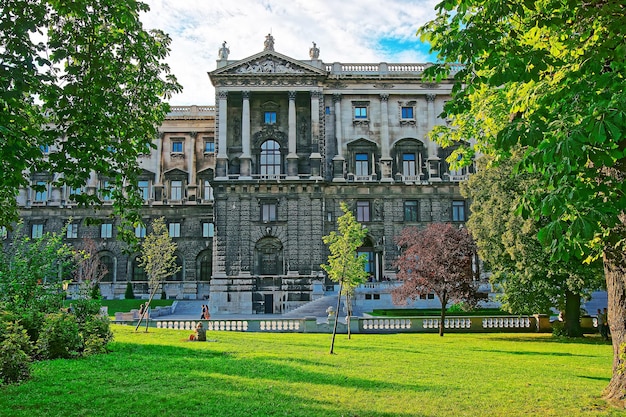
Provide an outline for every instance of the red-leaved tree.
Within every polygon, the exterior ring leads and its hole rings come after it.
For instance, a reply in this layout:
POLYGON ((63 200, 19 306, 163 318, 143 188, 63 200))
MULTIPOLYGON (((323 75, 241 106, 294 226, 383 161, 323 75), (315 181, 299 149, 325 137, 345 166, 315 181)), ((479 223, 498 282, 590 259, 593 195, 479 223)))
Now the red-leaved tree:
POLYGON ((408 299, 416 300, 422 295, 434 293, 441 302, 441 319, 439 325, 439 335, 443 337, 446 307, 449 302, 465 302, 470 305, 474 305, 482 298, 478 291, 478 282, 473 271, 472 264, 476 251, 475 243, 466 229, 443 223, 433 223, 423 230, 413 227, 405 228, 396 239, 396 243, 402 248, 402 253, 394 263, 398 269, 397 278, 403 282, 401 286, 395 289, 392 294, 394 304, 405 304, 408 299))

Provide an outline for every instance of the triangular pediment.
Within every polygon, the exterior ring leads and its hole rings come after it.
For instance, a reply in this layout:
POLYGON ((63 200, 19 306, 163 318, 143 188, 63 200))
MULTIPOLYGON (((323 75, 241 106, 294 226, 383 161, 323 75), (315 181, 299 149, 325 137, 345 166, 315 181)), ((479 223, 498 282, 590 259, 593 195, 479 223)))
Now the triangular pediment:
POLYGON ((182 170, 178 168, 174 168, 167 171, 165 171, 163 175, 167 178, 170 178, 179 179, 177 178, 182 177, 186 178, 188 174, 187 172, 182 170))
POLYGON ((326 71, 316 67, 273 51, 263 51, 250 57, 231 63, 226 66, 209 73, 212 78, 217 76, 230 75, 274 75, 326 76, 326 71))

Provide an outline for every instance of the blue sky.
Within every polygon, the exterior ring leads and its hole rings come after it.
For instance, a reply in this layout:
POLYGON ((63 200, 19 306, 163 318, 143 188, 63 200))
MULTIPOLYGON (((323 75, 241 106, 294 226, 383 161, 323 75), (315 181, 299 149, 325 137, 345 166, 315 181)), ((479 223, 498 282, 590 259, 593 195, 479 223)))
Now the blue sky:
POLYGON ((297 59, 309 59, 308 52, 314 41, 320 50, 320 59, 325 62, 362 63, 421 63, 434 61, 436 56, 428 53, 428 46, 421 43, 415 34, 421 25, 434 18, 434 0, 268 0, 231 0, 227 2, 202 0, 144 0, 152 10, 141 17, 145 27, 162 29, 172 37, 171 53, 167 61, 183 88, 183 92, 172 97, 171 105, 215 104, 214 90, 206 73, 216 68, 217 53, 223 41, 227 42, 230 52, 229 59, 242 59, 262 51, 265 37, 270 31, 275 39, 275 51, 297 59))

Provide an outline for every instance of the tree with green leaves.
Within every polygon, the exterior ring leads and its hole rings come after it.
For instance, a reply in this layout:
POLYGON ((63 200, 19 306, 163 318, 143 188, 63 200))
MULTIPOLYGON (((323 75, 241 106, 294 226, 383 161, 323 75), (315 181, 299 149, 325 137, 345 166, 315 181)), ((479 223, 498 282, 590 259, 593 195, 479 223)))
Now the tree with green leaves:
MULTIPOLYGON (((170 37, 161 31, 144 29, 138 16, 149 9, 146 4, 135 0, 82 0, 70 2, 57 0, 12 0, 2 3, 0 17, 0 133, 0 173, 0 225, 9 226, 18 219, 16 197, 19 189, 30 186, 33 179, 23 173, 55 173, 54 185, 77 189, 84 186, 94 171, 108 183, 115 215, 121 218, 120 235, 131 242, 134 236, 130 224, 140 222, 138 209, 142 203, 137 186, 138 157, 149 150, 169 107, 163 100, 181 89, 164 61, 169 53, 170 37)), ((70 197, 83 205, 101 205, 102 194, 76 193, 70 197)))
POLYGON ((40 238, 32 239, 24 234, 20 224, 14 233, 12 243, 6 246, 4 251, 0 251, 0 304, 18 320, 27 331, 32 341, 37 341, 45 315, 51 313, 57 313, 61 309, 65 294, 62 281, 71 279, 72 273, 75 266, 75 251, 68 245, 63 242, 63 231, 59 233, 46 233, 40 238))
POLYGON ((437 17, 419 29, 418 34, 432 45, 442 63, 429 68, 425 76, 439 79, 454 70, 455 87, 442 115, 450 121, 450 128, 442 127, 432 134, 442 143, 471 140, 477 144, 473 149, 460 148, 457 153, 463 161, 470 160, 474 151, 494 154, 497 158, 507 158, 513 148, 519 145, 525 152, 518 169, 538 173, 539 181, 521 202, 523 216, 546 220, 538 233, 539 240, 551 251, 552 258, 568 262, 580 262, 602 257, 609 300, 609 319, 614 349, 613 376, 604 394, 608 400, 622 401, 626 400, 626 373, 622 372, 626 355, 626 206, 626 81, 626 15, 623 3, 603 0, 586 2, 541 0, 517 2, 462 0, 445 0, 437 4, 437 17))
POLYGON ((340 206, 344 214, 337 219, 338 231, 331 231, 329 235, 323 237, 323 242, 328 246, 330 253, 328 257, 328 263, 320 265, 327 273, 329 278, 340 285, 330 350, 330 354, 334 354, 334 347, 341 297, 346 296, 347 314, 348 333, 350 326, 351 304, 350 298, 353 294, 356 287, 364 282, 368 275, 365 269, 366 260, 364 255, 357 256, 357 249, 363 245, 363 241, 367 233, 367 229, 358 223, 347 205, 342 202, 340 206))
POLYGON ((521 157, 518 152, 513 152, 511 158, 486 167, 492 158, 487 155, 478 161, 479 169, 461 187, 461 193, 471 201, 471 215, 466 225, 476 242, 479 255, 487 264, 491 273, 491 282, 503 290, 502 296, 503 308, 515 314, 549 313, 552 307, 558 306, 564 313, 566 335, 572 337, 582 336, 580 325, 581 297, 596 289, 603 288, 603 273, 600 262, 593 262, 590 266, 577 262, 566 262, 556 259, 551 259, 551 255, 537 239, 537 234, 542 222, 529 218, 524 218, 516 211, 520 201, 539 179, 536 173, 519 172, 512 174, 521 157))
MULTIPOLYGON (((180 271, 181 267, 177 265, 175 251, 176 253, 177 245, 172 239, 169 234, 163 217, 152 220, 152 232, 146 236, 145 240, 141 245, 141 254, 139 260, 139 266, 144 269, 148 278, 148 283, 151 291, 149 299, 135 330, 139 327, 143 318, 147 316, 149 307, 151 302, 164 280, 180 271)), ((146 320, 146 330, 148 329, 146 320)))

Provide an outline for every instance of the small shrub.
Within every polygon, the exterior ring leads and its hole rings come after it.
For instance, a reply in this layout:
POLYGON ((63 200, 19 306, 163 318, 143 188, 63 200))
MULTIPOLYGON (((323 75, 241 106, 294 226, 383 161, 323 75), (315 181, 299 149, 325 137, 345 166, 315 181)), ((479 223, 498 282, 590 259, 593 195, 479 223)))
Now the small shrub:
POLYGON ((2 324, 3 328, 2 339, 0 342, 0 385, 20 382, 29 378, 31 370, 30 366, 31 360, 30 354, 32 350, 31 342, 26 330, 17 323, 12 322, 2 324))
POLYGON ((125 294, 125 299, 135 299, 135 297, 132 286, 131 282, 127 282, 127 284, 125 294))
POLYGON ((567 336, 566 328, 565 327, 565 323, 561 321, 554 321, 552 324, 552 335, 556 337, 562 337, 567 336))
POLYGON ((39 356, 43 359, 69 358, 78 357, 82 347, 82 339, 79 332, 79 327, 76 321, 76 317, 74 314, 60 313, 46 314, 43 327, 37 345, 37 349, 39 356))
MULTIPOLYGON (((101 293, 100 288, 98 283, 96 283, 92 288, 90 293, 90 297, 95 300, 99 300, 101 297, 101 293)), ((131 291, 132 293, 132 289, 131 287, 131 291)))
POLYGON ((161 298, 162 300, 166 300, 167 298, 166 293, 167 292, 163 291, 161 293, 161 298))

